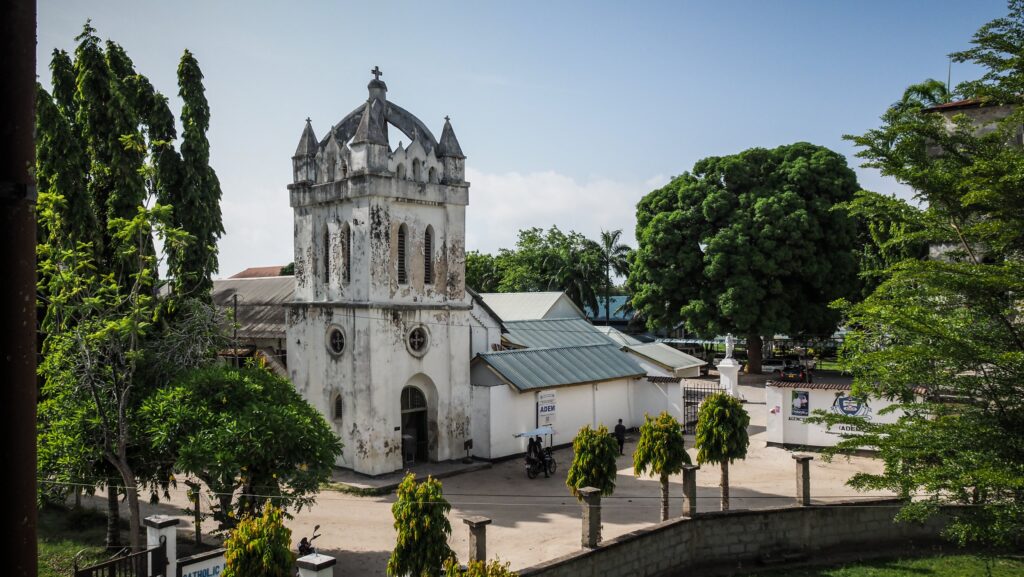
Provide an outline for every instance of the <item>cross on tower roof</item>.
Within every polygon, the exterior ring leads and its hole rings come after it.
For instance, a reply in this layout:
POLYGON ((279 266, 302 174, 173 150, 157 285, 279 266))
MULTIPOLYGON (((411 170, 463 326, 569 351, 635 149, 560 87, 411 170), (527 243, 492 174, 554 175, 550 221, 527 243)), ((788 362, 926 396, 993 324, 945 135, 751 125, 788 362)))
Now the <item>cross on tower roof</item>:
POLYGON ((447 115, 443 118, 447 121, 445 122, 450 121, 450 119, 448 115, 447 115))
POLYGON ((371 71, 375 78, 375 80, 379 80, 379 77, 383 75, 378 66, 375 66, 371 71))

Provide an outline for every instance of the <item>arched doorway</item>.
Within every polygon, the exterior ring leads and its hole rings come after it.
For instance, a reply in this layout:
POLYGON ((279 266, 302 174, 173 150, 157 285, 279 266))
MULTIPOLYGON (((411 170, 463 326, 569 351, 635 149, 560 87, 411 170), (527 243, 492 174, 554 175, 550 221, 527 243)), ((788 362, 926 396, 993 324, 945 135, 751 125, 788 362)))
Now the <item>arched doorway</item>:
POLYGON ((402 453, 404 462, 428 462, 430 449, 428 424, 428 409, 427 398, 421 390, 414 386, 405 386, 401 392, 402 453))

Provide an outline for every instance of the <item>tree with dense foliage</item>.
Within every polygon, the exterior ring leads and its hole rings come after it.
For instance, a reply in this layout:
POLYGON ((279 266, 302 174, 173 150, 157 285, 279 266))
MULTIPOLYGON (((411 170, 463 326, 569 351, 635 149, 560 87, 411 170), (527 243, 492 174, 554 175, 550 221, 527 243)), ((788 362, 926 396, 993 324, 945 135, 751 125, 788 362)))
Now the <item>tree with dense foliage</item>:
POLYGON ((928 238, 926 228, 921 224, 922 212, 901 199, 868 191, 860 190, 845 206, 851 216, 857 219, 859 225, 860 247, 857 251, 862 285, 862 297, 870 294, 887 275, 891 266, 905 259, 921 259, 928 255, 928 238))
POLYGON ((640 475, 648 472, 659 477, 661 488, 662 522, 669 519, 669 477, 682 471, 682 467, 692 462, 686 450, 683 429, 680 423, 667 412, 662 412, 656 419, 645 414, 645 422, 640 428, 640 437, 633 455, 635 475, 640 475))
POLYGON ((291 577, 295 557, 291 550, 291 531, 283 523, 284 512, 268 502, 260 514, 243 517, 230 533, 224 544, 225 565, 220 577, 291 577))
MULTIPOLYGON (((39 86, 37 92, 38 259, 42 389, 39 418, 39 474, 48 481, 40 496, 60 498, 70 483, 107 484, 110 545, 118 543, 118 491, 126 492, 134 530, 138 523, 138 487, 166 485, 166 471, 153 461, 135 420, 140 402, 151 389, 167 382, 174 373, 212 360, 215 316, 209 306, 202 313, 182 297, 157 302, 159 258, 155 251, 154 235, 162 236, 164 251, 177 252, 189 242, 188 232, 173 226, 170 207, 157 202, 176 186, 175 168, 180 159, 173 148, 174 120, 166 100, 135 67, 123 48, 111 41, 102 43, 89 23, 85 24, 73 57, 56 49, 51 60, 52 96, 39 86), (167 319, 161 312, 172 305, 184 310, 180 319, 167 319), (201 333, 182 335, 181 331, 202 325, 201 333), (182 351, 168 346, 171 341, 186 345, 182 351), (198 360, 190 352, 203 348, 198 360), (165 356, 178 353, 173 363, 165 356)), ((138 531, 132 530, 132 543, 138 546, 138 531)))
POLYGON ((285 509, 299 510, 312 504, 321 484, 329 480, 333 465, 342 448, 341 443, 317 410, 302 399, 291 382, 259 367, 237 368, 221 365, 187 373, 146 400, 142 412, 154 448, 172 462, 175 470, 196 476, 205 484, 214 503, 213 515, 223 529, 231 526, 237 517, 258 513, 262 502, 256 495, 275 495, 274 504, 285 509))
POLYGON ((688 329, 706 338, 732 332, 746 336, 750 372, 760 372, 762 336, 775 334, 831 336, 840 317, 829 305, 835 299, 857 294, 856 225, 841 204, 850 200, 858 189, 856 177, 840 154, 805 142, 769 149, 754 148, 732 156, 706 158, 696 163, 693 169, 644 197, 637 206, 637 253, 628 281, 634 307, 651 327, 672 327, 683 321, 688 329))
POLYGON ((745 459, 749 443, 747 428, 750 421, 748 414, 738 399, 724 392, 718 392, 707 397, 700 405, 695 437, 695 445, 697 449, 697 463, 721 464, 721 507, 723 511, 729 509, 729 465, 738 459, 745 459))
POLYGON ((502 279, 502 274, 499 257, 477 251, 468 251, 466 255, 465 267, 466 273, 466 286, 478 292, 483 293, 497 292, 502 279))
POLYGON ((394 526, 398 534, 396 545, 387 563, 387 575, 394 577, 414 576, 421 577, 440 577, 444 564, 456 556, 446 542, 452 530, 447 515, 452 506, 444 499, 441 482, 431 477, 420 483, 416 482, 414 474, 408 473, 398 488, 392 510, 395 521, 394 526))
POLYGON ((567 474, 566 484, 572 495, 580 499, 579 488, 592 487, 599 489, 602 495, 611 495, 615 488, 617 473, 616 460, 619 454, 618 443, 603 424, 592 430, 590 425, 585 425, 579 431, 573 441, 573 459, 567 474))
MULTIPOLYGON (((618 276, 624 276, 628 275, 631 256, 631 248, 619 242, 622 232, 621 228, 611 231, 601 230, 599 244, 601 252, 600 254, 605 276, 604 295, 605 318, 607 323, 611 320, 610 300, 612 285, 612 273, 618 276)), ((598 312, 595 308, 594 312, 596 317, 598 312)))
POLYGON ((221 189, 216 173, 209 163, 209 144, 206 133, 209 128, 210 112, 202 82, 203 76, 195 57, 186 49, 178 67, 179 94, 183 102, 181 117, 183 128, 180 186, 168 190, 163 202, 174 207, 174 224, 191 235, 193 241, 170 253, 167 267, 177 294, 207 299, 211 298, 212 276, 218 269, 216 242, 224 232, 220 209, 221 189))
POLYGON ((1019 180, 1024 171, 1024 152, 1018 144, 1024 104, 1024 1, 1012 0, 1008 15, 984 25, 974 36, 971 48, 953 55, 954 60, 976 64, 985 71, 979 80, 962 83, 956 90, 962 97, 979 99, 982 108, 993 107, 984 132, 965 113, 946 117, 922 107, 893 107, 884 113, 880 127, 850 138, 862 149, 857 153, 870 166, 912 187, 924 208, 914 221, 913 241, 925 235, 942 254, 933 260, 904 259, 889 266, 883 282, 861 304, 842 304, 850 326, 841 359, 854 374, 853 395, 894 399, 901 415, 893 424, 819 413, 818 419, 852 428, 836 451, 874 447, 885 466, 882 474, 857 473, 849 482, 856 488, 893 491, 908 499, 898 519, 918 520, 934 514, 945 504, 965 505, 952 510, 947 535, 961 544, 1016 545, 1024 536, 1024 336, 1019 295, 1024 294, 1024 201, 1019 180))

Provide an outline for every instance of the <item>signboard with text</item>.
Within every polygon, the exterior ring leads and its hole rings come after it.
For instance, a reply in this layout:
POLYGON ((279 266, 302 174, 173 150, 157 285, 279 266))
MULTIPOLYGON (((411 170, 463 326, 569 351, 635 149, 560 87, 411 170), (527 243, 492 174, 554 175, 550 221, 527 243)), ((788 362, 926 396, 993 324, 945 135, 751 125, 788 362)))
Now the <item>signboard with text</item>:
POLYGON ((178 559, 178 566, 177 573, 178 577, 218 577, 224 570, 225 562, 224 549, 218 549, 218 550, 178 559))
POLYGON ((556 395, 555 391, 542 391, 537 394, 537 427, 548 426, 553 426, 555 423, 556 407, 556 395))

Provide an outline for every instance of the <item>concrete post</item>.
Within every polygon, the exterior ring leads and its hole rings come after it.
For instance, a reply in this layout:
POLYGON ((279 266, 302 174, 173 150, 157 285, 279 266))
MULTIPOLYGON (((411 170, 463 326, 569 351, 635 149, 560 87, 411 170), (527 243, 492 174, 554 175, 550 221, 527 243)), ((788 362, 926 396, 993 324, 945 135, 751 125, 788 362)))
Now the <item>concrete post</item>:
POLYGON ((740 398, 739 388, 738 390, 739 380, 738 372, 741 366, 735 359, 727 358, 721 361, 717 368, 720 374, 720 387, 733 397, 740 398))
POLYGON ((601 540, 601 495, 599 489, 592 487, 585 487, 578 490, 583 501, 582 520, 582 547, 591 549, 596 548, 601 540))
POLYGON ((683 507, 682 516, 691 518, 697 516, 697 495, 696 474, 699 469, 699 465, 684 465, 682 470, 683 480, 683 507))
POLYGON ((299 558, 296 563, 299 571, 299 577, 333 577, 334 572, 333 567, 336 563, 336 558, 316 553, 299 558))
MULTIPOLYGON (((168 563, 165 574, 172 576, 177 574, 177 527, 179 519, 166 515, 155 515, 144 518, 143 522, 147 533, 147 548, 152 548, 159 545, 161 536, 165 538, 167 559, 168 563)), ((149 567, 151 574, 159 572, 160 568, 149 567)), ((146 563, 151 566, 151 559, 146 563)))
POLYGON ((479 516, 471 516, 463 519, 463 522, 468 525, 470 530, 469 543, 469 561, 486 561, 487 557, 486 550, 486 526, 492 522, 490 518, 479 516))
POLYGON ((796 462, 796 500, 799 506, 808 506, 811 504, 810 491, 810 481, 809 464, 813 457, 809 455, 799 455, 795 454, 791 456, 796 462))

